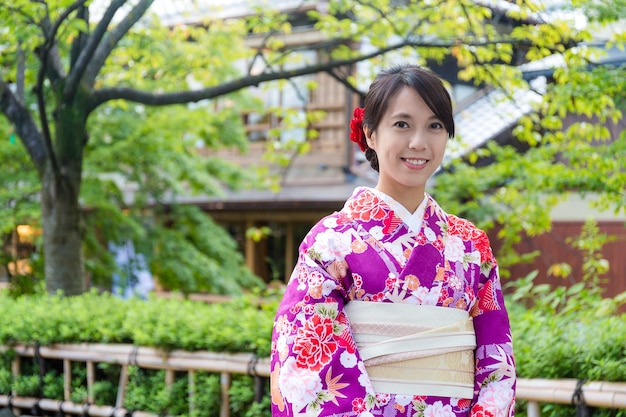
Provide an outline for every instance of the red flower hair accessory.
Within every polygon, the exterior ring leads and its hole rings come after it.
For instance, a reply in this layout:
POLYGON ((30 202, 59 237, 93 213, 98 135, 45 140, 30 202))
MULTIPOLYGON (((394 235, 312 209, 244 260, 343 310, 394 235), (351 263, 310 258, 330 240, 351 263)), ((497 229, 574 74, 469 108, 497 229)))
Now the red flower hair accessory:
POLYGON ((350 140, 357 144, 363 153, 367 148, 366 140, 363 128, 364 108, 358 107, 354 109, 353 116, 350 123, 350 140))

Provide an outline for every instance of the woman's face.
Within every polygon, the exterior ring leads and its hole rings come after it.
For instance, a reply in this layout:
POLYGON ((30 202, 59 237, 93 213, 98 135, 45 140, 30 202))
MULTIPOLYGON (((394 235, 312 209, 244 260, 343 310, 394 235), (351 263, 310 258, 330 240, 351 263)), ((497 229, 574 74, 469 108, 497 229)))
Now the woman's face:
POLYGON ((365 130, 368 146, 377 152, 379 167, 379 180, 376 188, 403 204, 409 211, 413 212, 424 196, 426 182, 442 162, 446 147, 448 134, 443 124, 435 115, 416 91, 409 87, 404 87, 391 99, 388 109, 381 119, 376 131, 371 131, 365 125, 365 130))

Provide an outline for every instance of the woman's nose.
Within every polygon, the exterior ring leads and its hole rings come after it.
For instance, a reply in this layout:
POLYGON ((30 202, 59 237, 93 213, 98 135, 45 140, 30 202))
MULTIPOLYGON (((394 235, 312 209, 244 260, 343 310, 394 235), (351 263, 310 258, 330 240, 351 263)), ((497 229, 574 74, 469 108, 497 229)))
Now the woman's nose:
POLYGON ((426 148, 427 146, 426 139, 424 133, 416 132, 411 136, 411 138, 409 143, 409 147, 412 149, 421 150, 426 148))

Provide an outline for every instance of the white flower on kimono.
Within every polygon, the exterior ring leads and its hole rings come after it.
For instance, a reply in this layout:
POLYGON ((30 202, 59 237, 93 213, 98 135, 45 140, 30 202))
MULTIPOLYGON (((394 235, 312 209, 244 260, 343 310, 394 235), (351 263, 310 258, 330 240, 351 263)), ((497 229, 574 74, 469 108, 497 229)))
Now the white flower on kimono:
POLYGON ((424 227, 424 234, 428 240, 428 241, 432 242, 436 240, 437 238, 436 234, 435 233, 432 229, 428 227, 424 227))
POLYGON ((387 246, 389 251, 391 252, 394 257, 395 258, 400 262, 404 262, 406 261, 405 252, 404 254, 405 249, 403 248, 401 244, 397 244, 395 241, 392 245, 387 246))
POLYGON ((316 271, 312 271, 309 276, 308 281, 308 293, 313 299, 318 299, 322 298, 322 285, 325 279, 325 278, 320 272, 316 271))
POLYGON ((464 282, 456 275, 450 275, 448 279, 448 284, 453 290, 458 291, 463 289, 463 286, 464 282))
POLYGON ((365 388, 367 393, 372 393, 373 396, 374 394, 374 389, 368 374, 367 373, 364 362, 359 360, 358 364, 358 368, 360 372, 360 374, 358 378, 359 384, 365 388))
POLYGON ((424 411, 424 417, 455 417, 455 413, 453 412, 452 408, 449 404, 443 405, 442 401, 438 401, 431 405, 427 405, 424 411))
POLYGON ((319 271, 311 271, 308 277, 308 282, 307 282, 309 286, 321 286, 325 278, 319 271))
POLYGON ((337 288, 337 283, 334 281, 330 280, 326 280, 322 285, 322 293, 325 297, 332 293, 331 292, 337 288))
POLYGON ((417 299, 418 303, 422 303, 422 302, 426 297, 428 293, 428 288, 423 286, 419 286, 416 290, 411 291, 411 295, 417 299))
POLYGON ((465 254, 463 261, 464 266, 468 266, 466 265, 471 264, 481 265, 481 255, 479 251, 474 251, 467 254, 465 254))
POLYGON ((462 261, 465 255, 465 246, 462 239, 458 236, 454 235, 448 235, 445 243, 444 254, 445 258, 451 262, 458 262, 462 261))
POLYGON ((280 360, 285 360, 289 353, 289 347, 287 343, 287 337, 283 335, 280 335, 276 340, 276 351, 278 352, 280 360))
POLYGON ((494 381, 481 388, 477 402, 477 404, 482 405, 484 409, 496 411, 495 417, 505 417, 508 409, 513 400, 513 390, 509 384, 498 381, 494 381))
POLYGON ((356 354, 350 353, 348 351, 344 351, 340 356, 340 361, 341 365, 345 368, 349 368, 350 369, 357 365, 357 358, 356 354))
POLYGON ((294 405, 294 410, 300 410, 317 398, 318 394, 322 389, 322 384, 321 379, 318 373, 309 370, 305 368, 298 367, 294 358, 290 356, 280 369, 278 381, 279 387, 282 394, 290 403, 294 405))
POLYGON ((322 224, 326 227, 330 229, 332 229, 336 227, 337 225, 337 218, 333 216, 328 216, 330 217, 327 217, 322 220, 322 224))
MULTIPOLYGON (((298 264, 294 270, 292 274, 291 279, 297 279, 299 283, 297 289, 301 291, 306 289, 307 275, 307 269, 305 266, 298 264)), ((306 259, 310 259, 309 257, 305 257, 306 259)))
POLYGON ((385 237, 385 235, 381 226, 373 226, 369 231, 370 235, 375 238, 375 239, 380 241, 381 240, 385 237))
POLYGON ((398 404, 405 407, 411 403, 413 399, 413 397, 408 395, 402 395, 400 394, 396 396, 395 401, 398 404))
POLYGON ((428 305, 436 305, 439 299, 441 292, 441 286, 436 286, 432 288, 428 289, 427 287, 421 286, 416 290, 412 291, 411 295, 417 299, 419 304, 428 305))
POLYGON ((388 404, 391 398, 391 394, 385 393, 376 393, 376 402, 377 406, 382 406, 388 404))
POLYGON ((338 259, 342 259, 352 251, 351 246, 351 238, 349 234, 339 233, 333 230, 327 230, 316 235, 314 247, 315 247, 315 252, 319 254, 322 261, 330 261, 338 259))

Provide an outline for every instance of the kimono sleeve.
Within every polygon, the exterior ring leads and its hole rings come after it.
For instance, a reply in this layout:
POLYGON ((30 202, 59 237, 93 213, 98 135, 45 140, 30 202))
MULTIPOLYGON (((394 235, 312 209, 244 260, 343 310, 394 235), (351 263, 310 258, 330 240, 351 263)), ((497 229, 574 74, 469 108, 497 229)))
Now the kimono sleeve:
POLYGON ((516 377, 510 326, 508 315, 505 305, 496 261, 493 256, 485 234, 481 239, 486 242, 482 249, 478 244, 481 254, 481 280, 479 284, 476 303, 472 309, 477 345, 475 356, 476 362, 476 373, 475 380, 477 393, 471 411, 471 416, 483 416, 506 417, 514 415, 516 377))
POLYGON ((374 392, 355 345, 349 323, 344 311, 344 306, 347 301, 346 263, 341 259, 326 263, 316 260, 311 252, 301 248, 299 259, 287 286, 276 316, 272 338, 271 383, 272 414, 283 416, 305 415, 324 416, 342 415, 349 416, 365 410, 367 402, 371 406, 375 400, 374 392))

